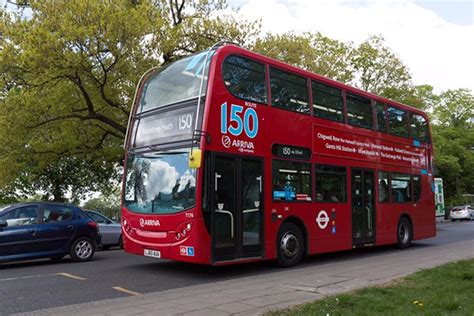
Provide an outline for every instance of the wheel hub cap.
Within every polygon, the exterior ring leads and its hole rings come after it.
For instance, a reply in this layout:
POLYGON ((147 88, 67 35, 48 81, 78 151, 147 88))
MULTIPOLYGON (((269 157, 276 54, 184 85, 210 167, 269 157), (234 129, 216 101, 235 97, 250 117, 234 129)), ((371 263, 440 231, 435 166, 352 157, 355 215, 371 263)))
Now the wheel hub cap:
POLYGON ((91 255, 92 251, 92 245, 87 241, 80 241, 80 242, 76 244, 75 251, 77 256, 82 259, 86 259, 87 258, 91 255))
POLYGON ((297 238, 293 233, 289 232, 288 232, 282 237, 281 242, 281 250, 284 256, 291 258, 297 255, 299 251, 299 243, 297 238))

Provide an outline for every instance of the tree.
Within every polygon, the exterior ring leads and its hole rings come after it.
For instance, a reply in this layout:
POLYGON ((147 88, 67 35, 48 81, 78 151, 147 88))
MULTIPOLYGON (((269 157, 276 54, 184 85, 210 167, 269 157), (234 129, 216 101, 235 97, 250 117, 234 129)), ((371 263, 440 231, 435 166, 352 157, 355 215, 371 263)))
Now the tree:
POLYGON ((102 194, 99 196, 88 200, 83 206, 85 209, 97 211, 111 218, 118 219, 120 216, 120 190, 115 187, 112 191, 106 194, 102 194))
POLYGON ((31 10, 31 18, 23 19, 18 15, 0 11, 0 103, 0 187, 26 182, 20 189, 44 190, 47 196, 59 200, 63 199, 66 191, 83 192, 89 189, 108 188, 110 175, 114 175, 117 164, 121 164, 123 153, 121 148, 126 130, 131 103, 136 84, 142 73, 154 66, 159 67, 184 55, 207 48, 220 39, 225 38, 244 44, 258 31, 258 22, 247 23, 219 13, 225 8, 225 1, 150 1, 138 1, 50 0, 46 1, 27 1, 31 10), (80 171, 85 166, 91 166, 80 171))
POLYGON ((462 193, 474 193, 474 131, 472 119, 474 116, 474 97, 470 91, 466 89, 458 89, 456 90, 447 90, 439 95, 439 101, 433 107, 432 129, 435 151, 435 163, 437 175, 443 178, 446 192, 446 200, 448 205, 461 204, 463 203, 462 193))
POLYGON ((344 43, 322 35, 321 33, 306 33, 299 35, 290 32, 282 35, 267 34, 264 38, 258 39, 252 49, 267 56, 278 59, 295 66, 346 83, 350 82, 353 78, 350 60, 352 52, 352 47, 350 43, 344 43))
POLYGON ((439 96, 434 93, 434 88, 429 85, 419 85, 415 86, 407 87, 403 88, 389 87, 383 89, 382 96, 399 102, 405 104, 427 111, 432 112, 434 108, 439 102, 439 96))
POLYGON ((384 39, 380 36, 372 36, 357 47, 352 55, 351 63, 354 70, 354 77, 353 84, 362 89, 377 94, 383 94, 386 89, 394 89, 405 90, 410 88, 411 84, 411 75, 408 69, 390 48, 386 47, 384 39))
POLYGON ((469 89, 459 89, 455 90, 450 90, 443 92, 440 96, 440 104, 434 109, 434 113, 437 120, 442 126, 448 126, 456 128, 468 129, 472 129, 474 116, 474 97, 469 89))

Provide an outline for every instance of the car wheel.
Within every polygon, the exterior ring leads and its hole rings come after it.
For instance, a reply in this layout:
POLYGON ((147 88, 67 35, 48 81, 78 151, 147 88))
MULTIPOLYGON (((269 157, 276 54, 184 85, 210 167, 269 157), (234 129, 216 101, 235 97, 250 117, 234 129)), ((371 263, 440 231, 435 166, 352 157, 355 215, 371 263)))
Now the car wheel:
POLYGON ((277 240, 277 253, 278 265, 282 267, 286 267, 293 266, 297 264, 301 261, 305 247, 302 233, 298 226, 294 223, 286 222, 280 227, 277 240))
POLYGON ((74 261, 78 262, 82 262, 91 260, 94 254, 96 246, 95 242, 90 239, 86 237, 78 237, 72 244, 70 252, 70 255, 73 260, 74 261))
POLYGON ((119 243, 118 244, 120 249, 123 249, 123 238, 121 234, 119 238, 119 243))
POLYGON ((412 228, 410 221, 405 217, 401 217, 398 224, 397 233, 397 244, 398 248, 403 249, 410 247, 410 246, 412 242, 413 235, 412 228))

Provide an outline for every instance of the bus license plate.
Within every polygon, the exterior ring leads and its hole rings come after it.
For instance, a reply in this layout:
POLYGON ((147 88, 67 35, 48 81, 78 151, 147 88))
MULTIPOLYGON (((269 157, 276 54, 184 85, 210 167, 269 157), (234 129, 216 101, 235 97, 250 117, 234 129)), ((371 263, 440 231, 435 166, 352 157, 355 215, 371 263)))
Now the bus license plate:
POLYGON ((144 250, 144 256, 146 256, 156 258, 161 258, 161 254, 160 251, 145 249, 144 250))

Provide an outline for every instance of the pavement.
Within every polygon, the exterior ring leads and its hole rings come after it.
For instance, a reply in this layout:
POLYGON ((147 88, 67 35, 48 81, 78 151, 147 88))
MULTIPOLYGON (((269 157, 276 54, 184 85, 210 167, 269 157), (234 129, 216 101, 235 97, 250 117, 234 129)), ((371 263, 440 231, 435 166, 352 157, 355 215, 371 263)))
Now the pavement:
POLYGON ((16 315, 130 315, 249 315, 257 315, 268 311, 286 308, 291 306, 322 299, 326 296, 372 285, 382 284, 420 270, 463 259, 474 258, 474 239, 471 239, 442 245, 434 245, 419 243, 413 247, 405 250, 382 249, 366 256, 354 256, 348 255, 342 260, 325 260, 321 263, 313 262, 290 269, 279 269, 274 272, 266 274, 191 286, 129 297, 104 300, 30 312, 16 315))

